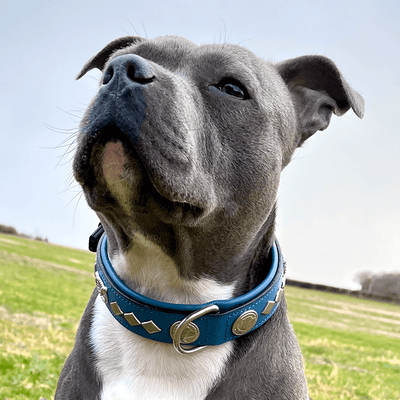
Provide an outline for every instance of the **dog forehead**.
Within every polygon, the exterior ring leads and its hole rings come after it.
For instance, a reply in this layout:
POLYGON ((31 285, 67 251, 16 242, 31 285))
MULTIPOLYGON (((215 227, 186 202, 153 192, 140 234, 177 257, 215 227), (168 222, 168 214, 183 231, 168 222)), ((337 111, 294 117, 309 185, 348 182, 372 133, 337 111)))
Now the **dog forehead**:
POLYGON ((161 65, 166 65, 176 67, 190 56, 194 49, 198 47, 196 44, 185 38, 174 36, 162 36, 150 39, 144 39, 134 43, 132 45, 116 51, 111 55, 110 60, 119 56, 129 54, 135 54, 161 65))
POLYGON ((185 38, 178 36, 161 36, 155 38, 143 40, 123 49, 118 50, 114 52, 111 58, 133 53, 150 60, 156 63, 172 69, 179 69, 192 68, 196 66, 204 68, 213 65, 213 70, 219 67, 224 68, 228 66, 239 67, 244 65, 255 70, 268 72, 275 68, 272 64, 258 57, 251 51, 239 45, 227 43, 220 44, 216 43, 212 44, 196 44, 185 38))

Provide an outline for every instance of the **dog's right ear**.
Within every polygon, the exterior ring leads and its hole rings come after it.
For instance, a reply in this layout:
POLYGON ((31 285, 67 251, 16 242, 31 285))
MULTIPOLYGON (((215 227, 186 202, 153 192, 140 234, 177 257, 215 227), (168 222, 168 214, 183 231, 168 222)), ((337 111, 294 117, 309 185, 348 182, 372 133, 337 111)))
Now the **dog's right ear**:
POLYGON ((84 76, 88 71, 94 68, 98 68, 100 71, 103 71, 104 67, 112 53, 120 49, 122 49, 136 43, 147 40, 137 36, 126 36, 114 40, 109 43, 85 64, 82 69, 78 74, 75 79, 77 80, 84 76))

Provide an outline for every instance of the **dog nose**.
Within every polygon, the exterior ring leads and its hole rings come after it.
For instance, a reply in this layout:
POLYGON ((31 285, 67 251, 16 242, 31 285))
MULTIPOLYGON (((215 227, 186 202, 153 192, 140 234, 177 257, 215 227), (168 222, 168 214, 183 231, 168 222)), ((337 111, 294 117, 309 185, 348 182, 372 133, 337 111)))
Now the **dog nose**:
POLYGON ((106 85, 115 80, 122 80, 129 85, 135 84, 144 85, 152 82, 155 78, 154 69, 150 63, 141 57, 136 55, 131 54, 129 55, 123 55, 117 57, 110 62, 104 74, 102 84, 106 85))

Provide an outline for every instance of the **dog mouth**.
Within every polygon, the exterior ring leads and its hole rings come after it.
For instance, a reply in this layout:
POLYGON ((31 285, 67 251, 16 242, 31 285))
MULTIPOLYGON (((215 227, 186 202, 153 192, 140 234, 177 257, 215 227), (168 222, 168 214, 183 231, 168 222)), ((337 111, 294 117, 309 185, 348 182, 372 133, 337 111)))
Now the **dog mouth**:
POLYGON ((102 212, 120 207, 125 208, 125 214, 133 214, 137 213, 150 214, 165 223, 175 223, 193 225, 207 214, 207 206, 200 201, 192 198, 187 194, 177 193, 164 182, 163 175, 171 176, 169 171, 156 171, 143 154, 139 154, 140 150, 116 125, 108 125, 103 128, 88 135, 80 145, 74 159, 73 167, 75 178, 82 187, 89 206, 96 211, 102 212))

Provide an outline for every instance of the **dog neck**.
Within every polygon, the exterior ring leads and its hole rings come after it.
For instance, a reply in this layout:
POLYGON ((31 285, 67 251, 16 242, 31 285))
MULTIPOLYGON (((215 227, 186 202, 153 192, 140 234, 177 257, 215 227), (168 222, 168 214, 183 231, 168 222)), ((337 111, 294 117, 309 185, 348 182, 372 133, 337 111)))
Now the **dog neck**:
POLYGON ((276 210, 275 206, 260 230, 249 247, 247 253, 240 258, 240 265, 235 268, 238 272, 230 282, 222 281, 218 275, 188 273, 183 277, 174 260, 164 252, 162 248, 139 233, 134 234, 129 245, 120 246, 127 240, 122 241, 117 239, 114 231, 106 227, 106 231, 109 238, 108 254, 117 275, 134 291, 158 301, 179 304, 201 304, 216 300, 226 300, 239 296, 252 290, 264 280, 269 271, 268 257, 275 238, 274 234, 276 210))
POLYGON ((268 217, 260 233, 261 239, 259 240, 249 265, 245 278, 241 282, 237 284, 235 295, 237 296, 250 291, 253 289, 263 281, 269 271, 266 266, 270 265, 267 261, 273 244, 275 240, 275 233, 276 205, 275 205, 268 217))

